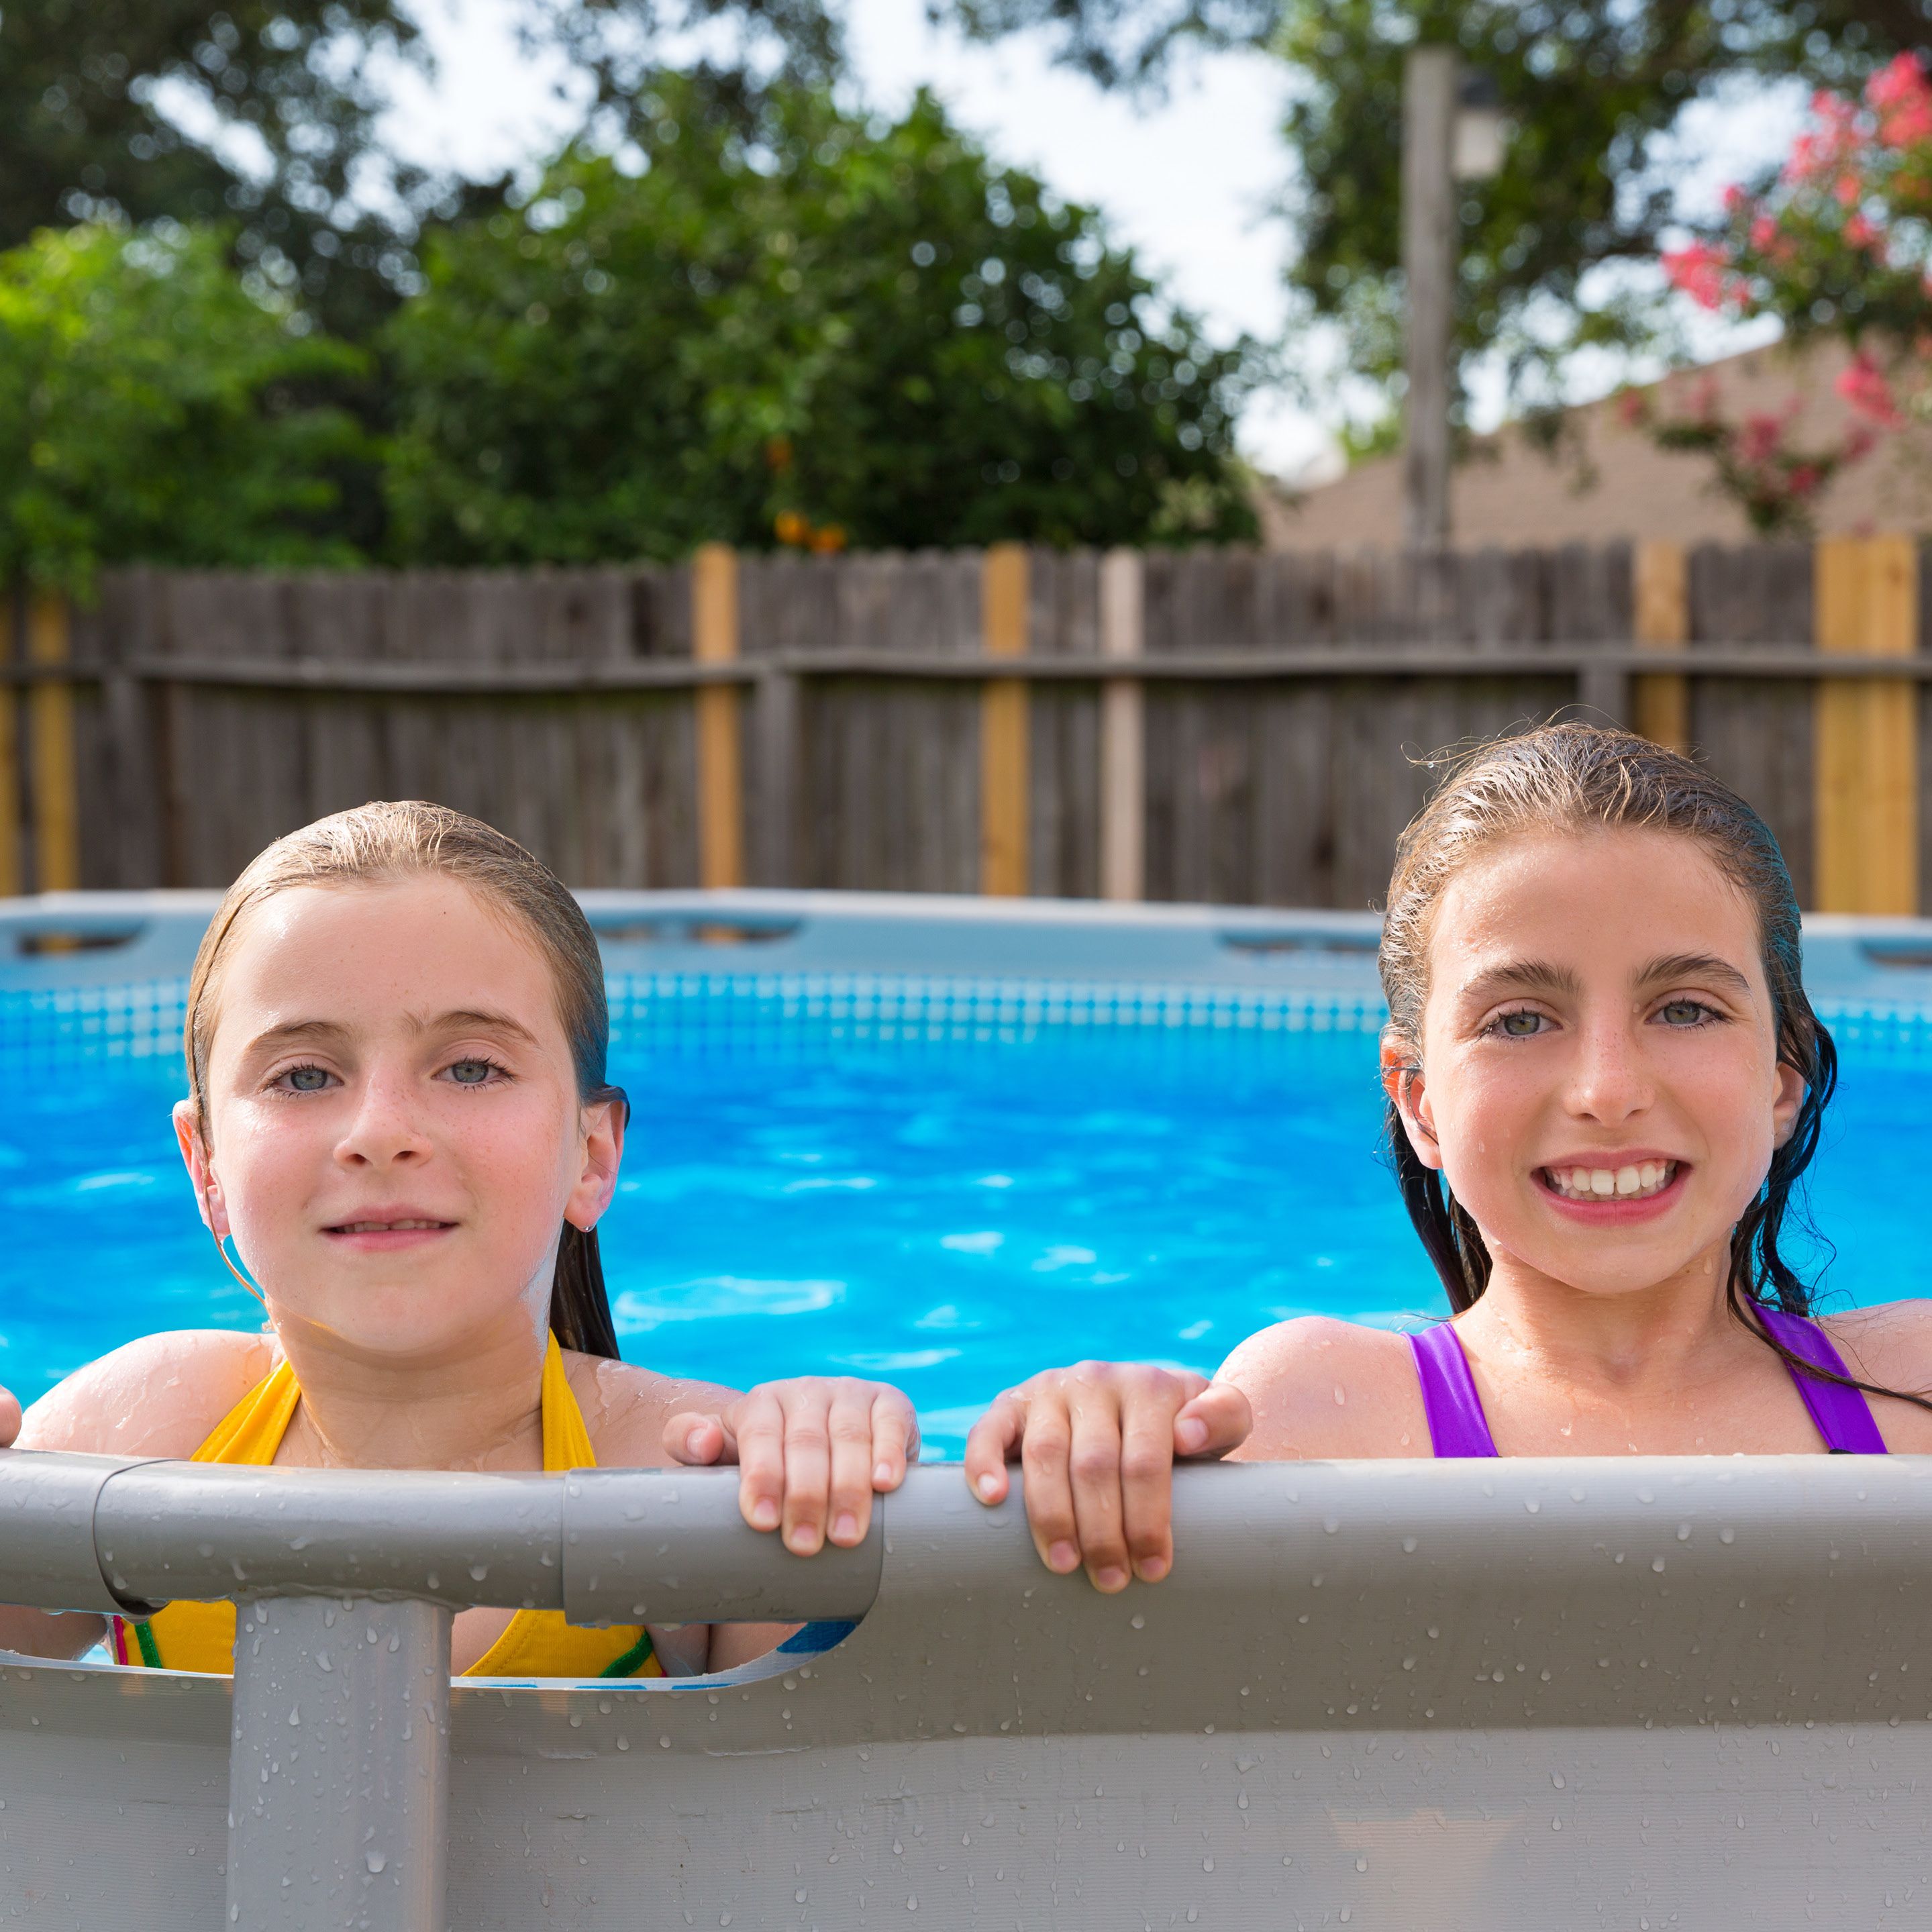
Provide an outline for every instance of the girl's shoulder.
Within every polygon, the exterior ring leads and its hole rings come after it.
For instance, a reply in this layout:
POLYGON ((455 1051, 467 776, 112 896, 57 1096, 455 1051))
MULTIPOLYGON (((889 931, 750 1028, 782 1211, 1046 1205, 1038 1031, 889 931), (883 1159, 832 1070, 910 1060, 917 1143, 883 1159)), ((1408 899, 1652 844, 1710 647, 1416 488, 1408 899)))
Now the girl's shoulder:
POLYGON ((1430 1454, 1426 1420, 1408 1339, 1401 1334, 1324 1316, 1304 1316, 1278 1323, 1241 1342, 1217 1372, 1216 1379, 1238 1386, 1248 1398, 1255 1417, 1255 1429, 1238 1456, 1249 1460, 1426 1456, 1430 1454))
POLYGON ((620 1360, 566 1352, 566 1372, 601 1466, 659 1467, 674 1462, 664 1444, 665 1426, 673 1418, 689 1409, 716 1415, 737 1398, 737 1392, 716 1384, 666 1376, 620 1360))
MULTIPOLYGON (((1854 1377, 1910 1395, 1932 1399, 1932 1300, 1916 1298, 1839 1312, 1819 1318, 1854 1377)), ((1874 1414, 1888 1445, 1904 1453, 1932 1453, 1932 1414, 1916 1403, 1873 1397, 1874 1414)))
POLYGON ((189 1457, 232 1408, 279 1364, 280 1353, 272 1335, 216 1330, 170 1331, 130 1342, 70 1375, 26 1410, 18 1446, 39 1450, 164 1457, 189 1457))

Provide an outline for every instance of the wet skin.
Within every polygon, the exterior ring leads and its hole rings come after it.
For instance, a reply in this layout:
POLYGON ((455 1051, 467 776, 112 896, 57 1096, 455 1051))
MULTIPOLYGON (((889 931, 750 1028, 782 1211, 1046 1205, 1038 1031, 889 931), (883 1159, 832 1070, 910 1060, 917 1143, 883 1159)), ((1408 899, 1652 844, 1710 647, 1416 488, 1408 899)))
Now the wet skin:
MULTIPOLYGON (((1436 908, 1420 1058, 1400 1042, 1384 1042, 1384 1077, 1418 1158, 1438 1170, 1481 1230, 1495 1264, 1486 1294, 1454 1323, 1503 1454, 1822 1454, 1822 1446, 1785 1367, 1726 1307, 1731 1231, 1792 1126, 1803 1094, 1797 1074, 1780 1064, 1754 909, 1698 844, 1672 834, 1620 830, 1508 839, 1482 852, 1456 874, 1436 908)), ((1124 1550, 1170 1550, 1163 1454, 1213 1453, 1244 1422, 1239 1459, 1429 1456, 1432 1448, 1407 1339, 1322 1317, 1269 1328, 1240 1346, 1205 1388, 1139 1366, 1092 1364, 1034 1378, 976 1431, 977 1483, 1019 1453, 1044 1557, 1124 1586, 1124 1550), (1205 1421, 1215 1396, 1225 1395, 1209 1440, 1183 1440, 1183 1420, 1205 1421)), ((1932 1306, 1916 1300, 1834 1314, 1825 1323, 1855 1375, 1908 1392, 1932 1390, 1932 1306)), ((1894 1452, 1932 1453, 1932 1414, 1911 1402, 1876 1396, 1874 1414, 1894 1452)))
MULTIPOLYGON (((175 1124, 204 1221, 233 1246, 263 1293, 272 1332, 160 1335, 114 1353, 50 1391, 17 1426, 21 1447, 183 1456, 284 1357, 294 1365, 304 1396, 275 1460, 290 1466, 532 1470, 542 1468, 540 1384, 560 1228, 594 1226, 611 1201, 622 1154, 623 1120, 614 1105, 582 1103, 548 962, 520 927, 454 880, 420 876, 403 884, 284 892, 248 914, 220 981, 203 1124, 184 1102, 175 1124)), ((874 1493, 896 1486, 918 1442, 910 1402, 884 1384, 811 1377, 738 1393, 574 1353, 565 1362, 601 1465, 739 1464, 744 1516, 802 1553, 863 1538, 874 1493)), ((762 1626, 654 1630, 668 1669, 718 1669, 764 1652, 782 1633, 762 1626)), ((99 1622, 0 1610, 0 1645, 72 1655, 98 1636, 99 1622)), ((454 1667, 474 1663, 508 1623, 509 1612, 480 1610, 458 1617, 454 1667)), ((10 1434, 18 1411, 4 1397, 0 1431, 10 1434)))

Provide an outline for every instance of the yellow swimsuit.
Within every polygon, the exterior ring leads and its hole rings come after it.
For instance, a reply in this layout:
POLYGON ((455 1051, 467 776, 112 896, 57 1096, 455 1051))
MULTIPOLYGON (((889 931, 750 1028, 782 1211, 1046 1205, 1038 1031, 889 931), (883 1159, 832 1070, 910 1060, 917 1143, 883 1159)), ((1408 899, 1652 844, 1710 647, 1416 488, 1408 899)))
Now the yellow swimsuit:
MULTIPOLYGON (((665 1675, 645 1629, 635 1626, 596 1630, 571 1626, 556 1610, 518 1610, 496 1642, 464 1676, 476 1677, 621 1678, 665 1675)), ((231 1673, 237 1614, 230 1603, 179 1602, 165 1606, 147 1622, 112 1618, 112 1648, 117 1660, 125 1665, 225 1675, 231 1673)), ((292 1366, 285 1362, 244 1398, 194 1454, 194 1461, 262 1466, 272 1463, 301 1400, 292 1366)), ((596 1456, 554 1335, 549 1340, 541 1386, 544 1468, 548 1474, 596 1466, 596 1456)))

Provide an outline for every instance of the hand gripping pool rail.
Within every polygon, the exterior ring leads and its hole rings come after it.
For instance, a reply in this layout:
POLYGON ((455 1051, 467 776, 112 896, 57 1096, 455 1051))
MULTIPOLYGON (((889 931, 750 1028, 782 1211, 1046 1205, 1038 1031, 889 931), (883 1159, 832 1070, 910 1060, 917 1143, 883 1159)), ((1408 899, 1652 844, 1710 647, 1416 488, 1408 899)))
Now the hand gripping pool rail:
POLYGON ((729 1472, 601 1472, 590 1480, 238 1472, 236 1484, 151 1463, 100 1480, 68 1459, 0 1456, 0 1597, 214 1590, 243 1599, 237 1682, 11 1663, 0 1669, 0 1916, 39 1932, 217 1927, 657 1932, 657 1928, 1237 1928, 1348 1926, 1351 1932, 1548 1932, 1573 1926, 1869 1927, 1922 1922, 1932 1870, 1932 1460, 1903 1457, 1306 1464, 1183 1471, 1176 1480, 1180 1561, 1168 1582, 1108 1599, 1040 1568, 1016 1509, 980 1510, 952 1467, 915 1471, 867 1551, 803 1563, 737 1526, 729 1472), (452 1604, 567 1600, 596 1617, 692 1616, 708 1588, 713 1603, 772 1618, 864 1616, 844 1642, 761 1678, 514 1688, 447 1679, 452 1604), (70 1479, 94 1484, 92 1558, 79 1535, 70 1479), (40 1495, 56 1526, 14 1538, 40 1495))

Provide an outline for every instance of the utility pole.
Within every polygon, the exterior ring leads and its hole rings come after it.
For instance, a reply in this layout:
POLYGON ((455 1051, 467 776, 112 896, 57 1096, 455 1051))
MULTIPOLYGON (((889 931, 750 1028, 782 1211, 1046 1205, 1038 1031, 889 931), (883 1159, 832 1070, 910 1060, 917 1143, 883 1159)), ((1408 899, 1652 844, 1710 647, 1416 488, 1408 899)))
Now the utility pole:
POLYGON ((1414 550, 1437 550, 1446 546, 1449 535, 1450 344, 1458 224, 1454 160, 1460 62, 1454 46, 1424 44, 1411 48, 1406 62, 1402 131, 1402 260, 1408 308, 1404 462, 1407 542, 1414 550))

